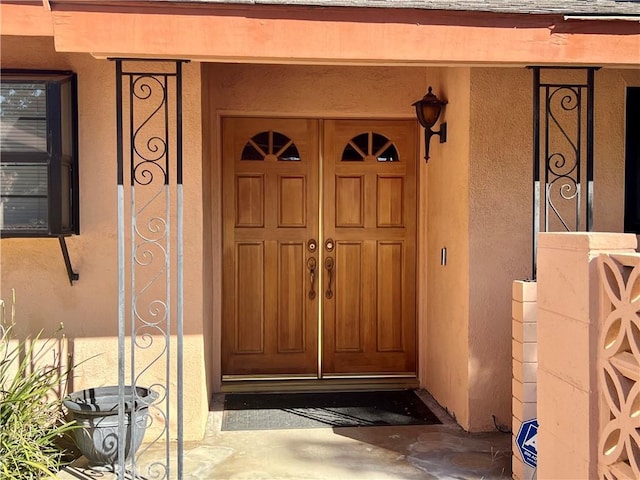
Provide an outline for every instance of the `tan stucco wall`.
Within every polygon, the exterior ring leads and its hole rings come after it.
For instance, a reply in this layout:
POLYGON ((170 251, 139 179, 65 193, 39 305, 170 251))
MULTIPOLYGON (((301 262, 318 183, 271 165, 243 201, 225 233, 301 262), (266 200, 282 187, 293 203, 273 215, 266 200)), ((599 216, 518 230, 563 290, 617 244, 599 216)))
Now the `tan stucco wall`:
MULTIPOLYGON (((471 72, 471 93, 469 179, 469 377, 470 429, 484 430, 492 428, 494 413, 499 424, 509 424, 511 372, 510 364, 511 352, 511 280, 531 277, 532 149, 532 73, 525 69, 473 68, 471 72)), ((598 231, 621 232, 623 228, 624 206, 624 105, 626 85, 640 85, 640 71, 603 69, 595 75, 595 161, 594 228, 598 231)), ((546 79, 556 81, 585 80, 584 73, 578 79, 578 72, 546 72, 546 79)))
MULTIPOLYGON (((17 300, 17 323, 21 332, 52 331, 60 322, 64 322, 65 333, 71 342, 75 363, 91 357, 77 369, 73 389, 117 383, 117 320, 118 316, 116 220, 117 211, 116 182, 115 65, 110 61, 93 59, 89 54, 60 54, 55 52, 52 38, 36 37, 3 37, 2 41, 2 68, 47 69, 68 69, 78 73, 79 129, 80 218, 81 235, 67 239, 71 261, 81 278, 70 287, 57 239, 1 239, 0 244, 1 275, 0 298, 10 298, 10 290, 15 288, 17 300)), ((185 294, 185 368, 189 373, 185 378, 186 423, 185 438, 194 439, 203 436, 208 408, 205 388, 203 344, 202 249, 202 227, 200 66, 196 62, 184 66, 184 155, 185 173, 184 188, 185 218, 184 228, 185 250, 184 290, 185 294)))
POLYGON ((595 74, 595 121, 594 172, 595 180, 594 205, 594 230, 602 232, 622 232, 624 228, 624 202, 625 122, 626 88, 630 86, 640 87, 640 68, 623 70, 609 69, 602 69, 595 74))
POLYGON ((374 116, 382 118, 416 118, 411 104, 424 94, 426 72, 439 71, 413 68, 312 66, 206 64, 204 67, 210 88, 210 102, 217 112, 249 115, 293 115, 306 117, 345 118, 353 117, 370 118, 374 116))
POLYGON ((469 376, 470 430, 490 430, 493 426, 492 414, 503 426, 510 423, 511 395, 511 282, 531 275, 531 258, 532 126, 532 83, 530 70, 519 69, 472 69, 471 80, 469 207, 469 275, 470 281, 469 312, 469 376))
POLYGON ((421 381, 433 395, 456 419, 466 429, 469 424, 469 405, 467 392, 469 380, 467 361, 468 354, 469 282, 468 268, 469 260, 469 210, 468 206, 469 162, 469 141, 470 69, 466 68, 444 69, 433 91, 449 101, 441 121, 446 121, 448 126, 448 138, 446 144, 440 145, 437 137, 432 138, 429 163, 425 166, 427 182, 427 228, 426 235, 427 249, 427 329, 426 344, 421 347, 426 350, 426 368, 421 374, 421 381), (441 248, 447 249, 446 266, 441 265, 441 248))

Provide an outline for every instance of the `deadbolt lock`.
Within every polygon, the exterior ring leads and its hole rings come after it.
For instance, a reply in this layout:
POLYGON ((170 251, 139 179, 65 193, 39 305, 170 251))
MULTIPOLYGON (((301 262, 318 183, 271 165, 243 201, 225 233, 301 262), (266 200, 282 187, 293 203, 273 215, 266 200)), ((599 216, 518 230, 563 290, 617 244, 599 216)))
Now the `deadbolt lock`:
POLYGON ((333 240, 331 239, 327 239, 325 242, 325 248, 328 252, 332 252, 334 250, 335 246, 335 244, 333 240))

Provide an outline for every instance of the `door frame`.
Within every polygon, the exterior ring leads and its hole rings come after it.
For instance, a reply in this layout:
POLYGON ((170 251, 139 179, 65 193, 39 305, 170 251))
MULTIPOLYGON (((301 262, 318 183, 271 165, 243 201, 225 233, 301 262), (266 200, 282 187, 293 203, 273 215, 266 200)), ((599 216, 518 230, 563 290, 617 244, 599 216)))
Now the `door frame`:
MULTIPOLYGON (((210 393, 229 391, 227 384, 223 385, 221 364, 223 251, 222 212, 222 171, 223 165, 222 142, 222 118, 227 117, 267 118, 307 118, 321 121, 326 119, 349 120, 416 120, 412 115, 383 115, 373 117, 369 114, 340 116, 328 112, 302 115, 278 112, 251 112, 232 110, 204 110, 203 112, 203 165, 204 237, 205 252, 203 256, 204 268, 204 309, 209 321, 205 317, 204 334, 205 359, 208 384, 211 388, 210 393), (210 131, 214 135, 205 135, 210 131)), ((424 141, 416 121, 416 153, 417 158, 416 187, 416 253, 417 259, 416 280, 416 329, 417 369, 416 378, 407 379, 403 382, 395 379, 386 380, 361 377, 361 387, 346 379, 313 380, 311 385, 305 385, 304 389, 344 388, 346 384, 351 388, 370 388, 374 386, 405 383, 407 387, 421 387, 425 384, 426 359, 427 307, 426 300, 427 248, 426 214, 427 210, 427 196, 425 191, 427 170, 420 153, 424 148, 424 141)), ((239 381, 233 391, 269 389, 298 389, 303 388, 293 380, 284 380, 280 382, 271 380, 263 384, 252 380, 251 387, 239 381)), ((322 121, 319 134, 323 135, 322 121)), ((203 93, 205 106, 207 96, 203 93)))

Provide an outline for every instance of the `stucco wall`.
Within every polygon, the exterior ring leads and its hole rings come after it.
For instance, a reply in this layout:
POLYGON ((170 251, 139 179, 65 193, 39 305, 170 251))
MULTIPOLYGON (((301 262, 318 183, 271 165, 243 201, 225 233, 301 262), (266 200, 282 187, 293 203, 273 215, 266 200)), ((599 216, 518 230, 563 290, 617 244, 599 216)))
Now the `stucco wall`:
POLYGON ((490 430, 493 426, 492 413, 503 426, 510 423, 511 395, 511 284, 514 279, 523 279, 531 275, 531 240, 532 144, 531 137, 532 101, 531 72, 525 69, 477 69, 472 69, 471 80, 469 207, 469 273, 470 283, 469 308, 469 378, 470 426, 472 430, 490 430))
MULTIPOLYGON (((11 288, 16 290, 18 330, 22 332, 52 331, 62 321, 71 344, 75 362, 79 363, 91 357, 76 370, 73 389, 117 383, 117 293, 116 189, 115 65, 110 61, 93 59, 89 54, 60 54, 55 52, 52 38, 36 37, 2 37, 2 68, 67 69, 78 73, 80 207, 80 235, 69 238, 67 242, 74 270, 79 273, 80 279, 70 287, 57 239, 1 239, 0 244, 1 275, 0 296, 9 299, 11 288)), ((185 264, 185 363, 190 375, 186 377, 185 391, 189 407, 186 411, 186 438, 202 437, 208 408, 204 385, 202 271, 202 216, 200 100, 200 64, 192 63, 184 67, 184 138, 185 264)))
POLYGON ((395 117, 416 118, 411 104, 424 94, 426 69, 409 68, 316 66, 255 65, 229 64, 204 64, 204 68, 210 89, 210 104, 217 112, 249 115, 291 115, 307 117, 332 117, 391 118, 395 117))
MULTIPOLYGON (((532 276, 531 246, 532 182, 532 72, 525 69, 474 68, 471 72, 471 112, 470 127, 471 145, 469 163, 469 275, 470 281, 469 312, 469 377, 470 426, 474 430, 486 430, 493 426, 492 414, 496 414, 498 423, 509 424, 511 371, 510 367, 511 349, 511 281, 532 276)), ((595 74, 595 168, 594 228, 598 231, 622 232, 624 209, 624 103, 626 86, 640 83, 640 71, 602 69, 595 74)), ((579 72, 554 71, 545 73, 547 80, 560 81, 585 80, 584 74, 578 79, 579 72)))
POLYGON ((595 74, 595 121, 594 172, 595 180, 594 205, 594 230, 602 232, 622 232, 624 228, 624 182, 625 144, 625 122, 626 88, 630 86, 640 87, 640 69, 617 70, 613 69, 602 69, 595 74))
POLYGON ((439 97, 449 99, 441 120, 448 124, 448 138, 446 144, 440 144, 437 137, 432 138, 429 163, 425 165, 427 182, 427 224, 426 239, 420 239, 427 242, 427 324, 426 346, 426 369, 421 376, 422 383, 432 394, 456 419, 465 428, 469 428, 469 410, 468 391, 469 377, 467 363, 468 350, 469 288, 469 208, 469 141, 470 69, 466 68, 444 69, 433 89, 439 97), (447 252, 446 265, 441 265, 441 251, 445 247, 447 252))

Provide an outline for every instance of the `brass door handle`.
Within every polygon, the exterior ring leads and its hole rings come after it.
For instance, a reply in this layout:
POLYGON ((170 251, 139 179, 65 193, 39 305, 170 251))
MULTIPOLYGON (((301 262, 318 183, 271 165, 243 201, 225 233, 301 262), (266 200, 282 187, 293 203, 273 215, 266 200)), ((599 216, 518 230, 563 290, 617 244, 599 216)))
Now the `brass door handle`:
POLYGON ((309 299, 313 301, 316 297, 315 286, 315 280, 317 264, 315 257, 310 257, 307 261, 307 267, 309 271, 310 281, 310 289, 308 295, 309 299))
POLYGON ((327 257, 325 260, 325 268, 327 269, 328 277, 328 284, 327 289, 325 294, 327 299, 331 299, 333 296, 332 286, 333 274, 334 266, 335 266, 333 257, 327 257))

